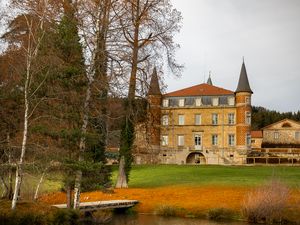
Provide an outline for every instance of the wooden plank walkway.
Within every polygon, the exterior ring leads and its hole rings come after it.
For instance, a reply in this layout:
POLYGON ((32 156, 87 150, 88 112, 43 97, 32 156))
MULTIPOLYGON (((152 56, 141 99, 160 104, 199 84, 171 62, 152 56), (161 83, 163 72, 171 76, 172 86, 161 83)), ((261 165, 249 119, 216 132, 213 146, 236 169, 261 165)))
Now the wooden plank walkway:
MULTIPOLYGON (((139 203, 139 201, 135 200, 112 200, 108 201, 104 201, 88 202, 84 202, 80 203, 79 210, 82 211, 90 211, 90 212, 99 210, 104 209, 109 209, 128 208, 132 207, 135 205, 139 203)), ((63 209, 67 208, 67 205, 65 204, 59 204, 57 205, 52 205, 55 207, 63 209)))

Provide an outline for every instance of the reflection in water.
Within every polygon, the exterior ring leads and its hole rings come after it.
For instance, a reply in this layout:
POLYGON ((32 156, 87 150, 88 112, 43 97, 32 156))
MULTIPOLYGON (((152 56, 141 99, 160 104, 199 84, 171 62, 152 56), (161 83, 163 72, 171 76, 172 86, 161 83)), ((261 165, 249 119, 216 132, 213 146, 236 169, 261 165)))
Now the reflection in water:
POLYGON ((224 222, 222 223, 205 220, 187 218, 183 218, 163 217, 151 215, 139 215, 135 216, 121 215, 115 215, 113 219, 109 224, 110 225, 245 225, 248 223, 236 222, 224 222))

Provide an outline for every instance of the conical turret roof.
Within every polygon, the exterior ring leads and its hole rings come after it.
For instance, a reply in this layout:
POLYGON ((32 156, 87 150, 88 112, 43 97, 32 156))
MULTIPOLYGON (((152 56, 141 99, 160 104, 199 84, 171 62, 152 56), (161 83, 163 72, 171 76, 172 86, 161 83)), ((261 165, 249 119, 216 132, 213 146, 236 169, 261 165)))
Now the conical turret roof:
POLYGON ((213 85, 211 77, 211 73, 209 73, 209 77, 207 81, 207 84, 212 85, 213 85))
POLYGON ((238 85, 236 90, 235 93, 242 92, 246 92, 253 93, 250 87, 248 78, 246 69, 244 61, 243 62, 241 69, 238 85))
POLYGON ((156 68, 154 68, 151 78, 150 85, 148 93, 148 95, 161 95, 161 91, 160 89, 158 77, 156 68))

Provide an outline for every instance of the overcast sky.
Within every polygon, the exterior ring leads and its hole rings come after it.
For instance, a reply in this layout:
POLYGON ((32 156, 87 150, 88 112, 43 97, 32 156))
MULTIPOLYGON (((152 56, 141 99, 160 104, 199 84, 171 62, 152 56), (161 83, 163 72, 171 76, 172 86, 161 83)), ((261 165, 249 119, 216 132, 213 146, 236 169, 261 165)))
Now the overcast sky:
POLYGON ((235 91, 237 85, 243 56, 245 57, 245 62, 251 87, 253 91, 253 105, 261 106, 280 111, 300 111, 300 0, 294 0, 179 0, 171 0, 175 8, 182 12, 183 20, 183 26, 181 32, 176 36, 176 41, 181 45, 181 49, 177 52, 177 60, 186 66, 181 79, 175 79, 170 76, 165 80, 168 86, 168 92, 198 84, 204 82, 204 76, 207 80, 209 71, 212 70, 212 80, 214 85, 235 91))
MULTIPOLYGON (((209 71, 212 71, 212 80, 214 85, 235 91, 237 85, 243 56, 244 56, 250 84, 253 91, 253 105, 261 106, 280 111, 300 111, 300 0, 171 0, 175 8, 182 12, 183 20, 183 26, 181 32, 176 37, 176 42, 180 44, 181 48, 177 53, 177 60, 186 66, 181 79, 175 79, 169 75, 165 81, 168 86, 168 92, 195 85, 207 80, 209 71)), ((6 0, 0 0, 1 7, 6 0)))

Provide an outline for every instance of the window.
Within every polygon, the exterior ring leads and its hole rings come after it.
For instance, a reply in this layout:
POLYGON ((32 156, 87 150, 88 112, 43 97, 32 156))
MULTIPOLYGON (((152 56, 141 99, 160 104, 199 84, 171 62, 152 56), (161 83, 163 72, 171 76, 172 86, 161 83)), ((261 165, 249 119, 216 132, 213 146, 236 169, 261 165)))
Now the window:
POLYGON ((282 127, 292 127, 291 124, 286 122, 286 123, 283 124, 282 127))
POLYGON ((210 96, 203 96, 201 99, 202 106, 203 105, 211 105, 212 103, 212 97, 210 96))
POLYGON ((184 136, 182 135, 178 135, 178 146, 184 146, 184 136))
POLYGON ((195 99, 192 97, 188 97, 184 99, 184 105, 187 106, 193 106, 194 105, 195 99))
POLYGON ((274 132, 274 139, 279 139, 279 132, 274 132))
POLYGON ((161 141, 162 146, 167 146, 168 144, 168 136, 167 135, 163 135, 161 141))
POLYGON ((196 98, 195 103, 196 106, 198 107, 202 105, 202 103, 201 98, 196 98))
POLYGON ((199 134, 195 134, 194 138, 195 146, 201 146, 201 136, 199 134))
POLYGON ((219 98, 218 97, 214 97, 213 99, 212 97, 212 105, 214 106, 218 106, 219 104, 219 98))
POLYGON ((182 99, 179 99, 179 107, 184 107, 184 101, 186 100, 182 99))
POLYGON ((168 99, 168 107, 174 107, 178 106, 178 99, 177 99, 172 98, 168 99))
POLYGON ((246 97, 245 100, 246 105, 247 104, 251 104, 251 98, 250 97, 246 97))
POLYGON ((228 142, 229 146, 234 146, 235 144, 235 135, 233 134, 229 134, 228 137, 228 142))
POLYGON ((235 102, 235 98, 233 97, 228 97, 228 103, 230 106, 234 106, 235 102))
POLYGON ((246 116, 245 120, 246 124, 251 125, 251 112, 246 112, 246 116))
POLYGON ((220 96, 219 99, 219 105, 228 105, 228 97, 224 96, 220 96))
POLYGON ((218 123, 218 114, 214 114, 216 113, 212 114, 212 123, 213 125, 217 125, 218 123))
POLYGON ((256 140, 252 139, 251 142, 252 144, 256 143, 256 140))
POLYGON ((247 146, 250 146, 251 144, 251 135, 252 134, 248 133, 247 132, 246 139, 247 146))
POLYGON ((296 140, 300 140, 300 132, 298 131, 296 132, 295 133, 295 138, 296 140))
POLYGON ((196 114, 195 117, 195 125, 201 125, 201 114, 196 114))
POLYGON ((235 124, 235 114, 233 113, 229 113, 228 116, 228 124, 232 125, 235 124))
POLYGON ((169 124, 169 119, 168 115, 163 115, 162 120, 162 125, 166 126, 167 125, 169 124))
POLYGON ((218 144, 218 135, 217 134, 213 134, 212 137, 212 144, 213 146, 217 146, 218 144))
POLYGON ((164 99, 163 102, 163 107, 168 107, 169 105, 169 99, 164 99))
POLYGON ((185 120, 184 115, 179 115, 178 118, 178 125, 184 125, 185 124, 185 120))

